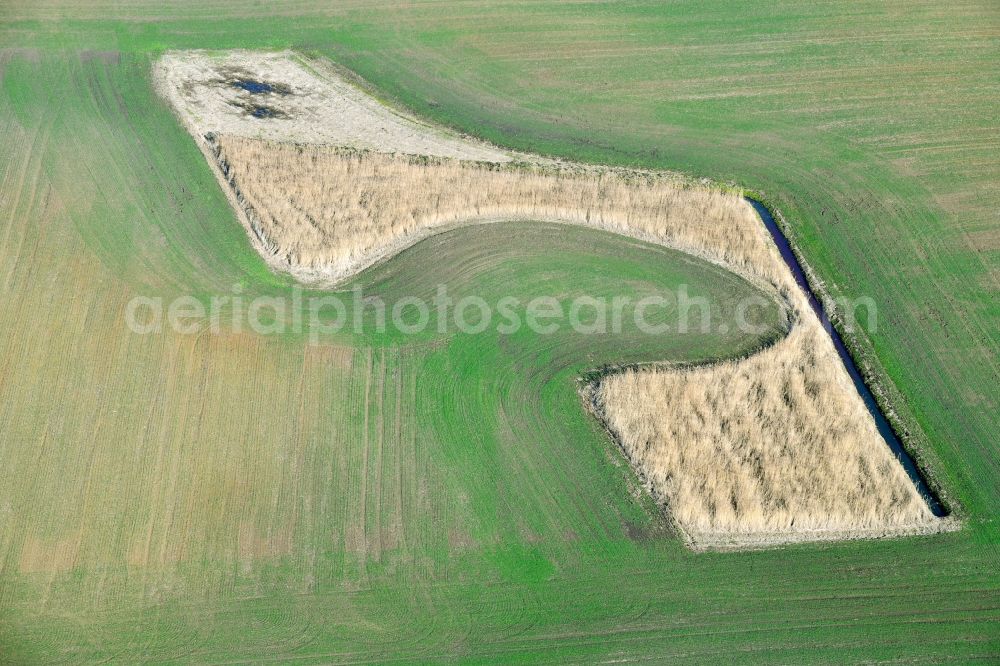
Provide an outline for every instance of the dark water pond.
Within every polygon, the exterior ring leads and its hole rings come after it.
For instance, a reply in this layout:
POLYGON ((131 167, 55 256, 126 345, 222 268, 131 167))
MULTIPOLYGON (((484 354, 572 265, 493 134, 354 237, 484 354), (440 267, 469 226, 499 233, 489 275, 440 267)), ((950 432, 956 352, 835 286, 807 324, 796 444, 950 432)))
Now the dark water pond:
POLYGON ((831 338, 838 354, 849 374, 855 387, 875 421, 878 429, 883 438, 935 515, 940 517, 947 516, 947 510, 931 490, 918 466, 905 449, 888 420, 882 412, 842 339, 827 317, 822 305, 809 285, 804 271, 794 254, 786 237, 766 207, 758 201, 748 198, 748 200, 758 213, 778 248, 782 258, 791 270, 796 281, 806 294, 811 307, 820 319, 824 328, 831 338))
POLYGON ((264 106, 252 106, 249 111, 250 115, 256 118, 268 118, 283 117, 284 114, 280 114, 270 107, 264 106))
POLYGON ((247 115, 259 119, 270 119, 274 118, 283 119, 289 117, 287 113, 281 109, 256 101, 239 100, 229 101, 230 105, 242 111, 247 115))
POLYGON ((289 88, 281 84, 277 84, 265 82, 247 78, 239 78, 231 82, 232 86, 254 94, 266 94, 275 93, 285 95, 290 92, 289 88))

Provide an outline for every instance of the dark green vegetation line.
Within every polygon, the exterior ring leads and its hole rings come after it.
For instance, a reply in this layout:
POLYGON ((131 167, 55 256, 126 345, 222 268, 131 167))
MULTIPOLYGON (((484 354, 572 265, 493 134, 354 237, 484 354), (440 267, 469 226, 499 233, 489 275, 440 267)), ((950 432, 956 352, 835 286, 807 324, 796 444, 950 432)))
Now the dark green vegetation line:
MULTIPOLYGON (((146 21, 135 6, 111 9, 9 6, 0 9, 0 45, 25 49, 0 55, 0 279, 0 457, 9 474, 0 475, 0 662, 252 660, 264 655, 307 663, 369 659, 560 662, 629 656, 716 662, 735 658, 789 663, 993 658, 1000 652, 997 559, 1000 458, 997 454, 997 244, 997 16, 991 4, 782 3, 739 11, 722 4, 435 4, 386 9, 294 6, 278 17, 244 3, 161 4, 146 21), (248 293, 287 293, 288 281, 270 274, 252 251, 196 147, 149 90, 148 65, 164 47, 286 47, 331 55, 416 111, 507 145, 587 160, 678 169, 754 188, 786 214, 802 253, 835 295, 874 297, 880 309, 879 330, 857 342, 876 373, 883 373, 928 469, 968 516, 963 532, 926 538, 796 547, 770 552, 693 555, 670 536, 648 499, 630 497, 631 477, 575 396, 575 375, 621 353, 610 340, 595 345, 592 359, 572 340, 436 337, 403 347, 400 340, 342 337, 350 367, 339 369, 295 338, 135 342, 120 335, 123 302, 134 293, 210 295, 242 281, 248 293), (190 494, 208 508, 187 524, 181 505, 169 535, 188 539, 177 563, 154 529, 149 567, 132 564, 134 535, 146 532, 146 496, 186 497, 183 461, 222 450, 192 472, 190 494), (290 524, 289 548, 273 556, 240 557, 226 496, 259 510, 258 526, 290 524), (33 573, 27 538, 77 549, 79 564, 33 573), (145 483, 159 456, 173 463, 169 485, 145 483), (227 488, 223 498, 196 494, 202 485, 227 488)), ((535 253, 511 244, 500 265, 472 233, 423 245, 367 276, 388 293, 434 279, 415 270, 421 252, 478 256, 477 265, 439 264, 458 290, 510 281, 527 294, 546 281, 610 291, 626 273, 638 291, 685 280, 726 300, 746 288, 701 263, 604 237, 560 247, 558 237, 537 238, 535 253)), ((711 337, 630 352, 637 358, 693 359, 737 354, 756 342, 711 337)))

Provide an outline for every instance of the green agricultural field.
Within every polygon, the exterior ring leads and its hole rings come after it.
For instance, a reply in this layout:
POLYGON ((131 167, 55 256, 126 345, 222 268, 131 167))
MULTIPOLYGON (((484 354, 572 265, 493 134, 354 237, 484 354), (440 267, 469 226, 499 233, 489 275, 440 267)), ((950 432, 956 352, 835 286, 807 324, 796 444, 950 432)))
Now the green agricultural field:
POLYGON ((0 14, 0 663, 328 661, 568 662, 627 659, 802 662, 994 660, 1000 655, 1000 456, 997 445, 1000 329, 1000 104, 1000 13, 993 3, 788 2, 740 8, 721 3, 418 3, 381 9, 362 3, 336 8, 311 0, 286 4, 133 2, 5 3, 0 14), (370 321, 309 345, 309 331, 269 335, 233 330, 136 335, 123 324, 131 297, 229 294, 290 296, 291 281, 270 273, 251 247, 198 149, 149 86, 149 66, 165 48, 293 47, 332 58, 358 72, 389 98, 431 118, 508 146, 589 161, 673 169, 751 188, 784 214, 799 250, 833 296, 872 296, 879 308, 878 328, 852 340, 926 470, 965 525, 957 532, 921 538, 789 547, 772 551, 696 554, 684 548, 577 395, 581 375, 606 363, 658 360, 693 361, 739 356, 767 342, 781 328, 776 306, 763 314, 772 331, 757 337, 718 333, 736 301, 755 289, 726 271, 679 253, 596 232, 510 224, 438 235, 355 280, 389 302, 447 284, 454 295, 645 294, 683 284, 717 304, 709 334, 651 338, 628 328, 619 336, 466 335, 452 330, 413 337, 377 334, 370 321))

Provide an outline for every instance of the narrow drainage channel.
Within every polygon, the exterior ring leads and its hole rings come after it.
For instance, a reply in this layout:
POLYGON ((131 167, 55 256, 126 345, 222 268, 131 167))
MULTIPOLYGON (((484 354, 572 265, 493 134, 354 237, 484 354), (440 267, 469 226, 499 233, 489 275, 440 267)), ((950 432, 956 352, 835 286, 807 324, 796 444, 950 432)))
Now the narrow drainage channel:
POLYGON ((820 319, 822 326, 830 336, 838 354, 868 410, 873 417, 880 433, 935 516, 943 517, 949 514, 931 490, 918 466, 905 449, 885 416, 881 410, 839 334, 830 322, 820 302, 809 285, 804 272, 792 250, 789 242, 769 211, 762 203, 751 198, 746 199, 755 208, 779 250, 782 258, 793 274, 796 281, 806 294, 811 307, 820 319))

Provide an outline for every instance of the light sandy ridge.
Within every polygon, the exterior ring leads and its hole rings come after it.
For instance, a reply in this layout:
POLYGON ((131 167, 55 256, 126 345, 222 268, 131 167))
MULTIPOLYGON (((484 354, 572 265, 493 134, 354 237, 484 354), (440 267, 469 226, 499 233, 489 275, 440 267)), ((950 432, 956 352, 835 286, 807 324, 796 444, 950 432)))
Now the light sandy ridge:
POLYGON ((385 106, 350 82, 328 63, 306 59, 291 52, 261 52, 236 50, 221 52, 194 51, 166 53, 154 66, 154 78, 158 91, 167 98, 193 134, 202 137, 208 134, 223 134, 285 142, 347 146, 384 152, 393 152, 495 162, 509 162, 514 154, 425 123, 403 112, 385 106), (248 84, 274 85, 274 91, 255 94, 239 86, 241 82, 248 84), (258 109, 272 116, 263 122, 251 114, 258 109))
POLYGON ((740 197, 697 185, 676 175, 568 164, 505 151, 424 123, 381 104, 330 66, 290 53, 170 53, 156 65, 155 80, 209 160, 256 248, 272 267, 314 284, 333 284, 427 236, 458 225, 513 219, 559 221, 604 229, 691 252, 741 274, 786 304, 792 332, 773 346, 749 358, 690 369, 664 367, 635 369, 607 376, 587 389, 587 404, 606 425, 650 492, 667 506, 679 530, 694 548, 762 547, 791 542, 928 533, 957 527, 954 519, 935 518, 883 440, 822 327, 751 206, 740 197), (245 80, 266 83, 285 92, 249 92, 238 87, 245 80), (257 106, 274 110, 263 118, 252 113, 257 106))

